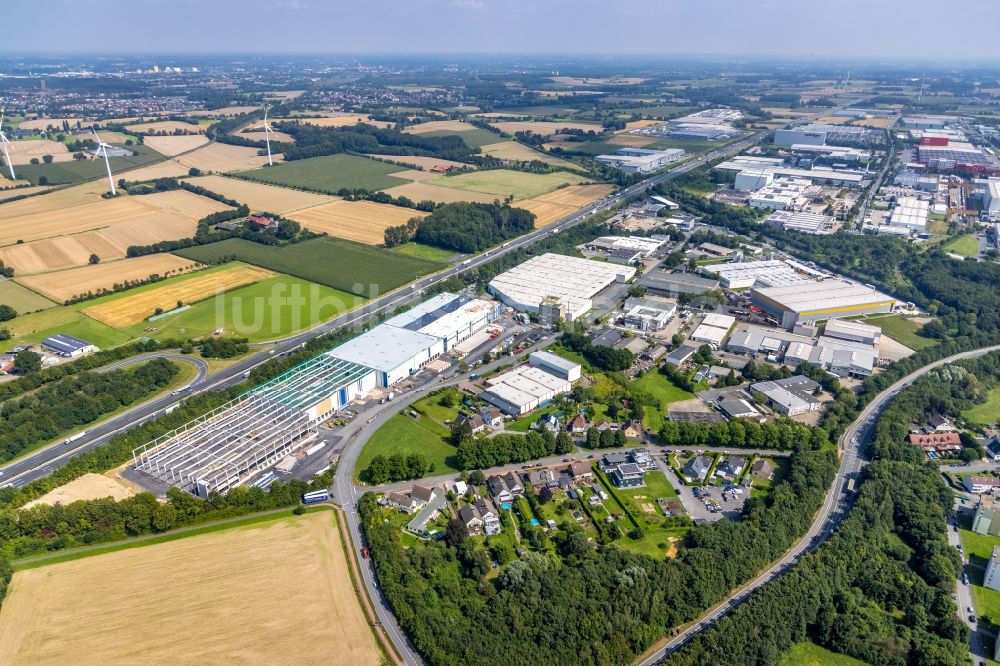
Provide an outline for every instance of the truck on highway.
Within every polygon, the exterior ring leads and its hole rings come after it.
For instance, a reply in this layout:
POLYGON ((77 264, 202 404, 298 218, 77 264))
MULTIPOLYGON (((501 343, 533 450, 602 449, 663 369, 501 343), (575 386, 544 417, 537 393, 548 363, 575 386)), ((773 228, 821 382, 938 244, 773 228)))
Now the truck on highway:
POLYGON ((461 261, 461 265, 468 265, 470 264, 472 260, 471 259, 467 259, 462 262, 461 261))
POLYGON ((186 392, 191 389, 191 385, 187 385, 174 390, 171 393, 172 396, 176 396, 186 392))
POLYGON ((328 501, 330 497, 328 490, 323 489, 306 493, 303 496, 302 503, 308 505, 328 501))
POLYGON ((86 435, 86 431, 82 431, 72 435, 64 440, 64 444, 70 444, 80 439, 86 435))

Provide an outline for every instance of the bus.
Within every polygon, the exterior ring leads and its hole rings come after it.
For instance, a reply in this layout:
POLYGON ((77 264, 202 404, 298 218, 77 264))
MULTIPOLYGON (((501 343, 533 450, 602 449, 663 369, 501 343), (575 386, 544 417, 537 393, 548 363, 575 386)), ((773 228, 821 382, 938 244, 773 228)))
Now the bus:
POLYGON ((303 495, 302 502, 304 504, 312 504, 324 502, 330 499, 329 491, 325 489, 306 493, 303 495))
POLYGON ((470 264, 472 260, 471 259, 467 259, 462 262, 461 261, 461 265, 468 265, 470 264))

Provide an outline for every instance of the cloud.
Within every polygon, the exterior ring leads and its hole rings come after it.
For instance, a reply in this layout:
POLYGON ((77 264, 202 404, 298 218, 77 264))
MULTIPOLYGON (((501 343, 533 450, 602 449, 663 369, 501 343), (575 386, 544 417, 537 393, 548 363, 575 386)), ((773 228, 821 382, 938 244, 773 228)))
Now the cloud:
POLYGON ((477 11, 482 11, 486 9, 486 4, 481 0, 453 0, 452 5, 453 6, 459 9, 477 11))

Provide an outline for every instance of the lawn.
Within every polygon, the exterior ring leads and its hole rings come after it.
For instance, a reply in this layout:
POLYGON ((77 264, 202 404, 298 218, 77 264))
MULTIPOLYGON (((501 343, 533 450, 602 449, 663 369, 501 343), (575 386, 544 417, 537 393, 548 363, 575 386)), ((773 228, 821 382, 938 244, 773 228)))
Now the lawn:
POLYGON ((480 128, 472 128, 472 129, 460 131, 444 130, 439 130, 421 133, 419 136, 430 136, 434 137, 457 136, 462 139, 465 144, 472 148, 476 148, 505 140, 497 134, 480 128))
POLYGON ((159 339, 197 337, 210 334, 220 327, 228 334, 249 338, 251 342, 281 338, 312 327, 365 302, 364 298, 295 277, 280 275, 257 283, 234 289, 192 305, 190 309, 152 323, 144 322, 128 330, 137 337, 144 335, 159 339), (142 331, 148 326, 155 326, 157 330, 151 333, 142 331))
POLYGON ((648 146, 648 148, 660 150, 674 148, 678 148, 683 149, 690 153, 698 153, 710 150, 723 144, 720 142, 664 138, 648 146))
POLYGON ((275 166, 240 172, 232 175, 243 178, 276 185, 293 187, 331 194, 336 194, 341 188, 377 191, 408 183, 411 181, 389 175, 406 169, 398 165, 388 164, 363 157, 345 154, 336 154, 286 162, 275 166))
MULTIPOLYGON (((40 177, 46 177, 50 185, 67 184, 107 177, 103 160, 86 159, 60 163, 17 166, 16 171, 17 178, 29 180, 33 184, 37 184, 40 177)), ((163 155, 146 146, 132 146, 128 148, 137 154, 127 158, 114 157, 109 159, 111 170, 116 175, 126 170, 145 165, 165 159, 163 155)))
POLYGON ((27 342, 38 344, 45 338, 60 333, 72 335, 93 343, 103 350, 129 341, 129 335, 88 317, 70 307, 58 306, 39 312, 22 316, 4 324, 15 335, 11 339, 0 343, 0 351, 6 351, 17 345, 27 342))
POLYGON ((322 237, 283 247, 264 245, 241 239, 231 239, 181 250, 176 253, 186 258, 210 264, 230 257, 349 293, 363 295, 370 298, 392 290, 419 277, 439 270, 443 265, 428 260, 341 239, 322 237))
POLYGON ((55 306, 54 302, 11 280, 7 279, 0 281, 0 304, 8 305, 19 313, 29 313, 49 308, 55 306))
POLYGON ((455 255, 454 251, 442 249, 432 246, 414 242, 407 242, 409 243, 392 248, 392 252, 404 255, 437 262, 446 260, 455 255))
POLYGON ((964 555, 969 559, 968 571, 974 597, 977 616, 981 618, 989 617, 993 623, 1000 624, 1000 592, 988 589, 982 586, 985 569, 991 556, 994 546, 1000 545, 1000 537, 979 534, 968 529, 971 525, 971 517, 964 513, 959 519, 961 540, 964 550, 964 555))
POLYGON ((693 398, 693 394, 675 386, 664 376, 655 370, 651 370, 634 382, 635 387, 651 395, 659 401, 659 407, 655 410, 647 407, 644 419, 645 425, 650 429, 658 430, 662 424, 664 416, 668 411, 667 406, 672 403, 693 398))
POLYGON ((874 316, 861 319, 865 323, 880 327, 883 333, 894 340, 916 351, 930 347, 938 344, 938 340, 921 336, 918 332, 923 325, 901 315, 890 315, 888 316, 874 316))
POLYGON ((362 471, 366 469, 375 455, 383 455, 421 453, 433 466, 430 473, 436 475, 451 472, 458 472, 455 447, 445 441, 447 431, 427 417, 416 420, 407 415, 397 414, 375 432, 366 444, 359 456, 354 472, 355 479, 360 479, 362 471))
POLYGON ((977 238, 973 235, 962 235, 953 239, 941 247, 945 251, 961 255, 965 257, 977 257, 979 253, 979 243, 977 238))
POLYGON ((445 388, 440 393, 436 392, 421 399, 412 404, 412 408, 437 422, 443 427, 448 429, 449 424, 457 417, 463 396, 456 388, 445 388), (453 399, 453 406, 447 406, 441 403, 442 399, 446 395, 451 395, 453 399))
POLYGON ((986 402, 982 403, 962 412, 962 416, 970 422, 983 425, 994 424, 1000 421, 1000 388, 993 388, 988 393, 986 402))
POLYGON ((791 650, 784 655, 779 662, 779 666, 865 666, 866 662, 861 661, 852 657, 833 652, 813 643, 803 642, 794 645, 791 650))
POLYGON ((548 174, 537 174, 501 169, 462 173, 455 176, 440 176, 424 181, 428 184, 442 186, 460 190, 480 192, 500 196, 513 195, 515 199, 526 199, 542 195, 555 190, 562 184, 579 184, 587 181, 585 177, 565 172, 556 172, 548 174))

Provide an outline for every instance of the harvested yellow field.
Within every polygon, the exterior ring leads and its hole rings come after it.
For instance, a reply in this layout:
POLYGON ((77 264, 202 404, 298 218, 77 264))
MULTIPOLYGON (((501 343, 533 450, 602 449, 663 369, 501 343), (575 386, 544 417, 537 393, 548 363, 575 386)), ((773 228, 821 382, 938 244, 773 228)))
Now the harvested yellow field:
MULTIPOLYGON (((264 130, 255 131, 251 128, 247 128, 233 134, 250 141, 256 141, 265 142, 264 130)), ((273 146, 275 142, 282 142, 293 143, 294 139, 290 134, 278 131, 272 131, 270 135, 270 140, 273 146)))
MULTIPOLYGON (((364 123, 380 127, 391 127, 393 123, 386 121, 373 121, 368 114, 339 113, 338 114, 316 118, 289 118, 284 120, 322 127, 341 127, 352 126, 360 123, 364 123)), ((279 120, 275 118, 275 123, 279 120)))
POLYGON ((176 132, 187 133, 204 133, 204 126, 173 120, 162 120, 135 124, 127 126, 126 129, 132 132, 140 134, 158 133, 163 133, 172 134, 176 132))
POLYGON ((19 275, 48 272, 87 265, 91 254, 97 254, 104 262, 124 258, 128 247, 134 245, 146 245, 165 240, 175 240, 191 237, 196 229, 196 221, 175 217, 153 216, 148 219, 83 233, 0 247, 0 258, 6 265, 14 268, 19 275))
POLYGON ((142 321, 155 313, 158 308, 167 311, 176 307, 178 301, 188 304, 197 302, 221 292, 263 280, 276 275, 272 271, 249 265, 242 265, 189 278, 173 284, 166 285, 85 308, 81 311, 92 318, 116 328, 123 328, 142 321))
POLYGON ((440 203, 469 202, 490 203, 497 199, 503 198, 496 195, 463 190, 420 182, 415 182, 386 189, 386 193, 394 197, 405 196, 416 202, 428 200, 440 203))
POLYGON ((298 211, 287 216, 299 222, 306 228, 316 232, 326 232, 332 236, 374 245, 384 242, 384 232, 386 228, 404 224, 413 217, 424 217, 427 213, 388 204, 382 204, 366 201, 354 202, 343 200, 338 200, 324 205, 298 211))
POLYGON ((550 77, 553 82, 558 84, 575 86, 582 85, 604 85, 611 83, 622 85, 635 85, 641 83, 646 80, 645 78, 633 77, 584 78, 567 76, 554 76, 550 77))
POLYGON ((514 205, 518 208, 526 209, 535 214, 536 217, 534 223, 535 228, 543 227, 571 214, 577 210, 575 207, 562 205, 532 199, 516 202, 514 205))
POLYGON ((39 118, 30 120, 26 120, 18 124, 19 129, 32 130, 36 130, 47 131, 50 126, 55 130, 62 131, 64 121, 67 121, 71 127, 75 127, 77 123, 81 121, 81 118, 71 117, 63 118, 39 118))
POLYGON ((45 155, 51 155, 54 162, 68 162, 73 160, 72 154, 68 150, 64 144, 49 139, 40 139, 36 140, 17 140, 7 144, 11 160, 14 165, 29 164, 32 159, 42 160, 45 155))
POLYGON ((89 183, 57 190, 47 194, 0 205, 0 223, 26 216, 42 213, 50 213, 87 204, 103 201, 98 190, 103 191, 106 187, 106 180, 103 185, 96 183, 89 183))
POLYGON ((452 168, 450 167, 463 168, 469 168, 470 165, 455 161, 425 156, 407 156, 385 155, 367 155, 370 157, 389 161, 406 166, 417 166, 429 171, 435 167, 452 168))
MULTIPOLYGON (((140 167, 132 170, 122 172, 116 175, 131 182, 135 182, 165 178, 187 176, 189 172, 189 167, 185 167, 175 160, 167 160, 147 166, 140 167)), ((196 136, 190 138, 201 139, 205 138, 196 136)), ((149 137, 145 143, 149 144, 149 137)), ((179 138, 188 138, 190 137, 176 137, 179 138)))
POLYGON ((476 129, 474 126, 459 120, 443 120, 441 121, 431 121, 407 127, 403 132, 417 134, 436 131, 468 131, 476 129))
MULTIPOLYGON (((0 206, 0 219, 4 220, 0 230, 0 245, 4 245, 84 232, 94 229, 128 222, 140 219, 151 212, 149 207, 139 203, 139 197, 122 197, 114 199, 99 201, 71 207, 16 216, 4 215, 6 207, 0 206)), ((34 197, 23 201, 14 202, 10 205, 34 203, 34 197)), ((54 195, 41 195, 38 199, 43 200, 54 195)))
MULTIPOLYGON (((258 149, 249 147, 217 143, 212 143, 204 147, 175 158, 183 166, 189 168, 194 167, 206 172, 228 172, 253 169, 267 165, 267 155, 258 155, 258 149)), ((280 155, 274 155, 272 159, 276 162, 280 161, 280 155)))
POLYGON ((153 209, 187 218, 196 221, 212 213, 230 209, 230 207, 211 199, 183 190, 171 191, 136 197, 139 201, 153 209))
POLYGON ((400 178, 416 182, 418 182, 432 178, 437 176, 437 173, 427 170, 408 169, 403 171, 393 173, 392 177, 400 178))
POLYGON ((848 117, 836 116, 824 116, 819 118, 817 122, 827 124, 832 124, 836 125, 845 124, 849 123, 852 119, 848 117))
POLYGON ((634 121, 627 122, 625 127, 626 131, 636 129, 642 128, 655 125, 662 124, 663 121, 652 119, 643 119, 634 121))
POLYGON ((340 535, 330 512, 323 511, 252 526, 206 534, 16 572, 0 617, 0 663, 37 665, 138 663, 149 664, 248 664, 285 663, 342 666, 378 666, 383 658, 354 590, 340 535))
POLYGON ((103 289, 111 290, 115 285, 134 280, 144 280, 153 275, 168 276, 192 270, 201 266, 197 262, 170 254, 153 254, 139 257, 125 259, 43 274, 16 278, 21 284, 58 302, 62 302, 79 295, 90 293, 100 293, 103 289))
POLYGON ((143 143, 163 155, 172 157, 195 149, 208 143, 208 138, 202 134, 196 134, 192 135, 158 136, 147 136, 143 143))
POLYGON ((190 178, 189 182, 248 205, 251 209, 265 211, 284 215, 289 212, 330 203, 337 200, 335 197, 296 190, 288 188, 215 175, 190 178))
POLYGON ((603 132, 603 128, 600 124, 568 121, 564 122, 536 121, 501 121, 490 124, 500 130, 511 134, 528 131, 542 135, 551 135, 556 134, 566 129, 579 129, 585 131, 592 130, 599 134, 603 132))
POLYGON ((588 185, 578 185, 561 188, 535 198, 536 201, 542 201, 580 208, 614 191, 614 186, 606 184, 590 184, 588 185))
POLYGON ((75 501, 100 499, 110 497, 116 500, 123 500, 136 494, 136 489, 114 478, 96 473, 88 473, 62 486, 56 488, 42 496, 26 504, 23 508, 30 508, 37 505, 50 505, 60 504, 67 505, 75 501))
POLYGON ((0 202, 16 197, 28 196, 51 190, 52 186, 36 186, 20 187, 14 188, 12 182, 4 180, 0 182, 0 202), (10 185, 10 187, 1 187, 4 185, 10 185))

